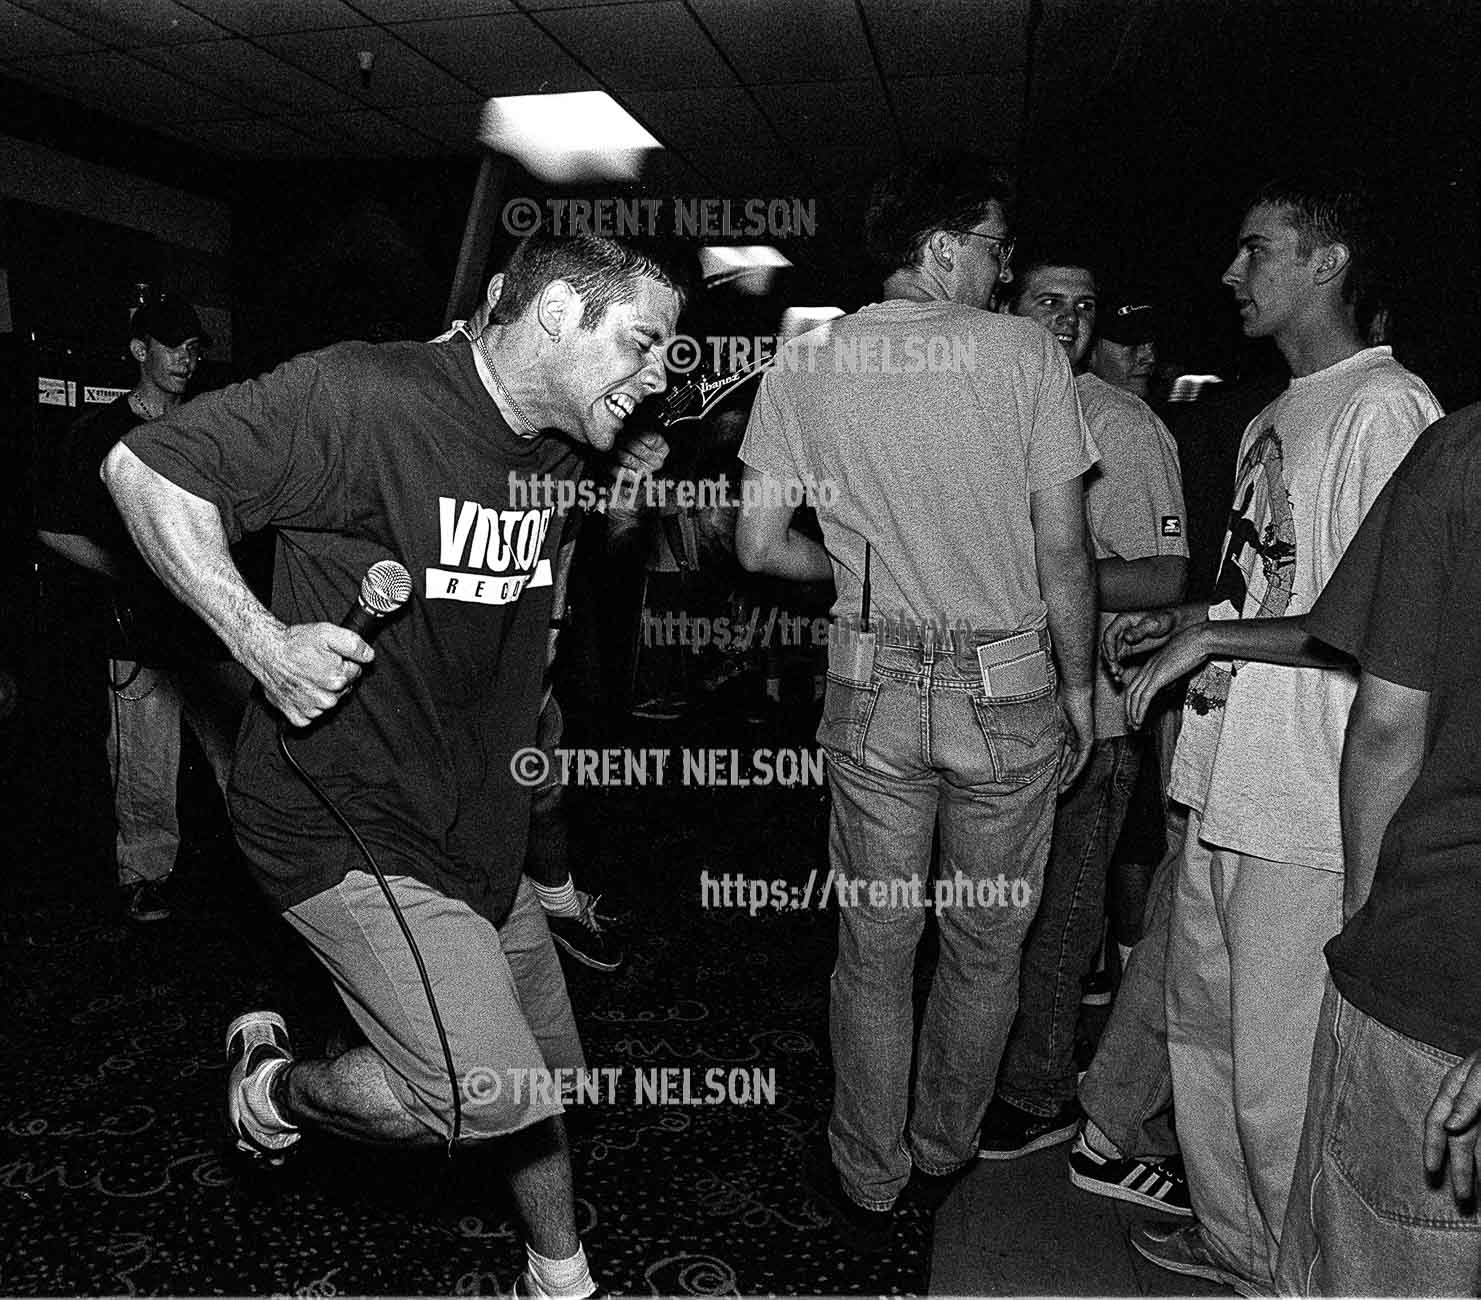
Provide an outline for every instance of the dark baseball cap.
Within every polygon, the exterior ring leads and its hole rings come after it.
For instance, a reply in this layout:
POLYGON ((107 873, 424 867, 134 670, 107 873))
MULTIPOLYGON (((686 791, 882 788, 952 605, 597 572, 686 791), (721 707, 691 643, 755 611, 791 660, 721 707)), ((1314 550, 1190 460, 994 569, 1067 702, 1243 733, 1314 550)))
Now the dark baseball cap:
POLYGON ((1102 305, 1098 313, 1097 323, 1100 335, 1112 342, 1125 346, 1159 340, 1163 330, 1163 318, 1161 309, 1149 296, 1125 295, 1113 297, 1102 305))
POLYGON ((211 347, 212 339, 205 331, 193 306, 186 300, 170 295, 162 295, 157 300, 138 309, 131 320, 131 336, 135 339, 152 338, 167 347, 174 348, 191 339, 198 339, 203 350, 211 347))

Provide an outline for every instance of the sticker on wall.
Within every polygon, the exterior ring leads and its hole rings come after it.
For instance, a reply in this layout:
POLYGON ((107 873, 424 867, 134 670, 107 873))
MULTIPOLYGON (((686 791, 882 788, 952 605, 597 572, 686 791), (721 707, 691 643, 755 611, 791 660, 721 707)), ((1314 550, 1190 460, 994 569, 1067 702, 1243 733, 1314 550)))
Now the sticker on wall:
POLYGON ((74 386, 59 378, 38 377, 38 404, 53 406, 67 406, 71 404, 68 399, 68 389, 74 386))
POLYGON ((110 403, 129 392, 128 388, 98 386, 94 385, 85 385, 83 392, 83 404, 105 404, 110 403))

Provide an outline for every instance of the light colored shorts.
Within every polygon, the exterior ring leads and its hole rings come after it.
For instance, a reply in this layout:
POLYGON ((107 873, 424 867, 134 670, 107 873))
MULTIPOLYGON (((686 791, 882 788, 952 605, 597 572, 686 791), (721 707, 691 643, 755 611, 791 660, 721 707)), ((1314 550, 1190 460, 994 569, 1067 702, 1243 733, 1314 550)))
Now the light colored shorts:
MULTIPOLYGON (((491 1138, 518 1130, 564 1111, 558 1097, 539 1085, 552 1071, 583 1068, 585 1063, 562 972, 542 910, 530 882, 523 877, 510 913, 498 928, 464 904, 407 875, 386 878, 426 965, 459 1082, 463 1139, 491 1138)), ((423 984, 406 940, 376 879, 356 869, 337 885, 285 911, 285 919, 302 935, 331 975, 346 1006, 382 1062, 389 1086, 407 1111, 444 1139, 452 1134, 453 1112, 447 1065, 423 984)))

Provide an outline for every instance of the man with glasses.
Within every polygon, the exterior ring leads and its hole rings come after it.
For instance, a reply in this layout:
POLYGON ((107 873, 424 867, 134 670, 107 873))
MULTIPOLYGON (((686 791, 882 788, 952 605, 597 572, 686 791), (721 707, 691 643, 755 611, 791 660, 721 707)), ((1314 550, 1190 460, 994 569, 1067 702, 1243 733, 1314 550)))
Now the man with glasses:
POLYGON ((865 225, 870 250, 887 274, 881 301, 799 338, 761 382, 741 454, 748 468, 736 550, 746 568, 798 580, 834 579, 827 693, 818 737, 828 753, 831 795, 830 870, 840 908, 839 948, 829 1007, 836 1085, 820 1191, 851 1245, 864 1251, 887 1248, 892 1208, 910 1180, 932 1207, 976 1156, 976 1137, 1017 999, 1019 951, 1038 899, 1056 796, 1084 764, 1091 735, 1094 597, 1084 539, 1081 479, 1096 457, 1063 352, 1033 323, 982 311, 1010 275, 1006 188, 988 165, 965 155, 935 155, 898 169, 874 189, 865 225), (911 980, 928 907, 938 916, 940 956, 916 1045, 911 980), (814 482, 823 545, 793 528, 788 494, 814 482), (939 835, 940 864, 932 877, 932 846, 939 835))
POLYGON ((164 296, 136 311, 131 323, 130 353, 138 368, 138 381, 128 393, 77 422, 42 467, 38 485, 38 540, 70 562, 90 585, 89 602, 107 620, 100 634, 107 646, 110 678, 108 755, 114 790, 117 871, 125 916, 136 922, 159 921, 170 915, 164 885, 174 867, 180 842, 176 797, 182 714, 196 736, 224 794, 235 738, 251 684, 200 620, 165 591, 140 558, 98 474, 104 456, 128 430, 161 417, 181 403, 209 339, 189 302, 164 296))

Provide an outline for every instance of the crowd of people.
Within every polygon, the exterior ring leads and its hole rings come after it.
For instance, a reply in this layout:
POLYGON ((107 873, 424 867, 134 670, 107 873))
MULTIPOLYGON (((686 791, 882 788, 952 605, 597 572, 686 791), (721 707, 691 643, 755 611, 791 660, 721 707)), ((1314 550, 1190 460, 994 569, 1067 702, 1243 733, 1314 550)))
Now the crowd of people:
MULTIPOLYGON (((722 523, 726 548, 746 571, 831 592, 819 741, 828 756, 830 879, 883 884, 841 910, 829 1008, 834 1084, 826 1153, 810 1177, 844 1237, 862 1251, 888 1250, 896 1205, 938 1206, 969 1170, 1071 1141, 1067 1175, 1077 1187, 1156 1211, 1131 1244, 1156 1265, 1254 1294, 1474 1293, 1481 1279, 1474 1167, 1481 1103, 1478 719, 1481 484, 1475 407, 1449 417, 1385 344, 1381 236, 1361 188, 1336 177, 1275 182, 1251 197, 1224 277, 1247 337, 1273 340, 1291 378, 1233 439, 1220 502, 1186 489, 1177 441, 1152 407, 1157 307, 1071 247, 1017 248, 1010 187, 976 157, 936 153, 892 171, 872 191, 864 231, 883 278, 878 300, 801 337, 761 379, 738 452, 749 490, 722 523), (1142 771, 1162 773, 1165 844, 1156 871, 1139 882, 1118 994, 1088 1070, 1074 1056, 1081 993, 1102 946, 1117 843, 1142 771), (1026 881, 1032 907, 901 906, 934 877, 1026 881), (922 337, 973 363, 939 370, 833 364, 837 356, 904 355, 922 337), (917 1018, 911 976, 929 924, 940 942, 929 994, 917 1018)), ((623 959, 568 867, 559 783, 522 784, 511 758, 559 745, 563 722, 550 683, 579 515, 514 487, 661 472, 669 445, 628 419, 667 384, 663 352, 693 291, 684 270, 638 242, 533 234, 490 282, 478 312, 433 342, 337 345, 184 402, 205 334, 188 304, 164 298, 133 317, 137 386, 76 430, 37 511, 42 542, 107 586, 118 867, 130 917, 158 921, 178 839, 172 802, 182 714, 212 759, 250 873, 331 976, 356 1027, 332 1057, 299 1057, 277 1012, 249 1009, 226 1028, 230 1139, 248 1156, 278 1163, 315 1129, 375 1145, 496 1142, 525 1234, 527 1293, 582 1298, 598 1288, 580 1241, 560 1096, 526 1086, 470 1092, 470 1071, 528 1078, 586 1064, 557 951, 604 971, 623 959), (338 618, 371 564, 390 556, 410 571, 413 595, 369 641, 338 618), (253 591, 230 548, 264 527, 278 534, 271 597, 253 591)))

